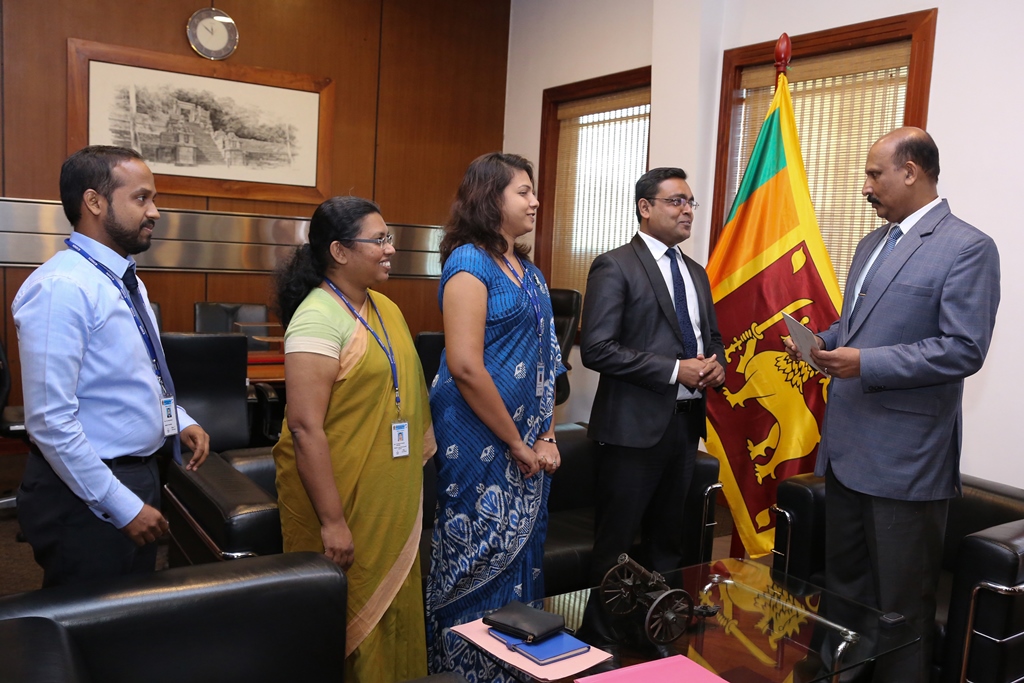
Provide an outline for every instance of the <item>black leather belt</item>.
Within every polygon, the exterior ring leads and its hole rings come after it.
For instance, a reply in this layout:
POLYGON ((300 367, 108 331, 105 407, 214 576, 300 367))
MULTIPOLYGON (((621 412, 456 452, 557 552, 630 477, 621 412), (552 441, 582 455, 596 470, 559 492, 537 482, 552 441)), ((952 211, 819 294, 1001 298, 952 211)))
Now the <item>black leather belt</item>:
POLYGON ((675 402, 674 414, 690 413, 698 409, 700 403, 700 399, 682 399, 675 402))
POLYGON ((153 454, 148 456, 123 456, 102 461, 109 467, 128 465, 138 465, 148 463, 154 456, 153 454))

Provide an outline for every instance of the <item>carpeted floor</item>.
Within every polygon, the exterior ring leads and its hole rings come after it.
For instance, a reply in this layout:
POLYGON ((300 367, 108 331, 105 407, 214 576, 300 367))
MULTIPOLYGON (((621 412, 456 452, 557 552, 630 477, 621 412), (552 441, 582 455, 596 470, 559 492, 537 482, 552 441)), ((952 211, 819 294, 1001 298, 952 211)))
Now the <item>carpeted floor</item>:
MULTIPOLYGON (((38 589, 42 584, 42 571, 34 561, 31 549, 27 544, 16 540, 19 529, 15 509, 1 509, 0 514, 0 595, 38 589)), ((21 478, 27 454, 3 452, 0 456, 0 498, 13 494, 21 478)))

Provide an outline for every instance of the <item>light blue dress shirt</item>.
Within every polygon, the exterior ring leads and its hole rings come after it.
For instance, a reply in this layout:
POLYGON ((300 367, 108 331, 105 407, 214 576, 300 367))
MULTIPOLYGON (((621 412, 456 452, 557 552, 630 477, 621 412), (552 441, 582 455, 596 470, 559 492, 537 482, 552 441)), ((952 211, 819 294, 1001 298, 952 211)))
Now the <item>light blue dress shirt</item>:
MULTIPOLYGON (((164 442, 160 403, 162 394, 147 348, 126 302, 112 281, 84 257, 70 249, 58 253, 33 272, 15 295, 12 307, 19 342, 27 433, 57 474, 97 516, 122 529, 142 510, 143 502, 114 476, 102 461, 128 455, 149 456, 164 442)), ((71 240, 120 278, 134 261, 85 236, 73 231, 71 240)), ((179 430, 197 424, 178 406, 179 430)), ((140 280, 140 291, 151 321, 155 320, 144 284, 140 280)))

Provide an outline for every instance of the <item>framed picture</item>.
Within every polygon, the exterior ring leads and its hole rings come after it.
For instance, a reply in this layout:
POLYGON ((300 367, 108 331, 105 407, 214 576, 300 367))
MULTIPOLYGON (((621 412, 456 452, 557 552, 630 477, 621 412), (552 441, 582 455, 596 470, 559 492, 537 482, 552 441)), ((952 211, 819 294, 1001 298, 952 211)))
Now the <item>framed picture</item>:
POLYGON ((329 196, 335 85, 330 79, 256 67, 235 65, 69 38, 68 43, 68 154, 90 144, 129 146, 140 153, 155 174, 158 190, 163 193, 319 204, 329 196))

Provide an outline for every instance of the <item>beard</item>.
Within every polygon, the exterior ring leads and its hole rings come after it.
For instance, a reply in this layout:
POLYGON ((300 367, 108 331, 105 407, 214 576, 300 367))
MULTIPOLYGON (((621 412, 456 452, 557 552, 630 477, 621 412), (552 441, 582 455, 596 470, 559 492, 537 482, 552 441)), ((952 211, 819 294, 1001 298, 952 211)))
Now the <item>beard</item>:
POLYGON ((114 243, 130 255, 135 255, 146 251, 151 245, 151 235, 143 232, 144 228, 152 229, 155 225, 155 221, 146 218, 136 229, 121 224, 116 215, 112 204, 108 204, 108 210, 104 220, 104 228, 114 243))

